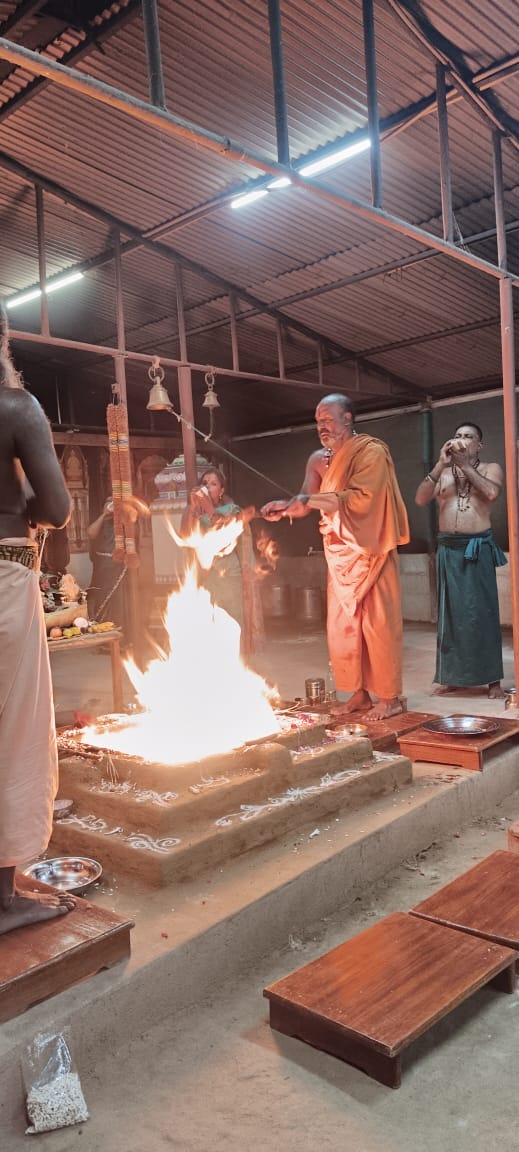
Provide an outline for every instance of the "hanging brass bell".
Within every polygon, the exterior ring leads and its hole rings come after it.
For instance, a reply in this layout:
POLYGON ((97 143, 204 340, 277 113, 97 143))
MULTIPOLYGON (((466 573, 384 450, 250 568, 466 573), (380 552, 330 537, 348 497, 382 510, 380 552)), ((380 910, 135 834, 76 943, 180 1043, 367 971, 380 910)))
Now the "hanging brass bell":
POLYGON ((209 383, 208 389, 204 397, 203 404, 202 406, 211 409, 215 409, 220 407, 218 399, 213 386, 209 383))
POLYGON ((147 409, 151 411, 172 410, 172 405, 167 390, 160 381, 156 381, 150 389, 149 398, 147 405, 147 409))

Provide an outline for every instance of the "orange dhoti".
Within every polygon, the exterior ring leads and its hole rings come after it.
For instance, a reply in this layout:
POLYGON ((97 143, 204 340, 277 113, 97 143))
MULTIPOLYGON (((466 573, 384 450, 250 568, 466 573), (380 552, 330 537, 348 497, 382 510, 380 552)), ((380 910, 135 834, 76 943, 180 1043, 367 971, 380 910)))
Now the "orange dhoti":
POLYGON ((328 564, 327 616, 328 647, 337 690, 353 693, 361 688, 383 699, 392 699, 402 693, 402 621, 398 556, 395 550, 385 554, 382 565, 376 557, 376 578, 360 602, 356 598, 350 581, 344 584, 340 580, 346 569, 349 579, 358 562, 359 556, 348 557, 342 546, 340 563, 326 549, 328 564), (348 559, 355 561, 348 567, 348 559))
POLYGON ((388 700, 400 695, 402 688, 402 620, 400 582, 397 546, 409 540, 407 515, 398 486, 389 450, 383 442, 365 435, 355 435, 346 441, 334 456, 322 480, 321 491, 337 495, 337 512, 323 515, 320 525, 328 568, 328 601, 327 628, 329 652, 337 689, 352 693, 361 689, 388 700))
POLYGON ((57 752, 49 659, 38 573, 15 561, 0 559, 0 868, 13 867, 39 856, 47 849, 52 830, 53 803, 57 788, 57 752))

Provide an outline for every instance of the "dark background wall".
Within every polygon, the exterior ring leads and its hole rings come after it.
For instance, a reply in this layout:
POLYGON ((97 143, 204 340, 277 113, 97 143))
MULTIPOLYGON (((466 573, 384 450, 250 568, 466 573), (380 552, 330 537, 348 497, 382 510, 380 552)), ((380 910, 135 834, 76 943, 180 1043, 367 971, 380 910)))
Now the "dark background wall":
MULTIPOLYGON (((434 547, 435 518, 430 509, 418 508, 413 501, 416 488, 430 465, 436 461, 442 444, 451 436, 460 424, 473 421, 481 426, 484 435, 482 459, 501 463, 504 469, 503 413, 501 396, 496 396, 465 403, 455 403, 435 408, 430 415, 432 426, 432 461, 424 460, 424 421, 428 418, 421 412, 401 413, 385 417, 359 420, 358 430, 385 440, 390 447, 403 497, 408 511, 412 540, 405 550, 417 552, 431 551, 434 547)), ((307 457, 319 446, 315 429, 294 429, 282 433, 232 441, 230 446, 234 454, 264 475, 264 480, 236 463, 228 470, 231 490, 234 497, 242 506, 252 504, 259 507, 268 500, 280 499, 299 490, 303 479, 307 457), (269 482, 269 478, 281 486, 282 492, 269 482)), ((286 521, 270 526, 272 534, 279 542, 284 555, 306 555, 309 549, 322 547, 315 513, 303 520, 294 521, 292 527, 286 521)), ((506 499, 504 491, 493 510, 493 525, 497 541, 504 549, 508 547, 506 499)))

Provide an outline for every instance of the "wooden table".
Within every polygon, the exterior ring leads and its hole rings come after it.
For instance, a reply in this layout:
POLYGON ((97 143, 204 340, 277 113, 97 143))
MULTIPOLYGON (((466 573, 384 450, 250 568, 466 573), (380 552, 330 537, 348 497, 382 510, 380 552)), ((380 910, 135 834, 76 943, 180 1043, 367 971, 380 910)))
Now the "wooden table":
MULTIPOLYGON (((466 737, 431 731, 422 726, 397 738, 401 753, 412 760, 439 763, 476 771, 482 771, 484 753, 499 743, 519 735, 519 720, 500 719, 496 721, 499 726, 498 730, 481 737, 466 737)), ((479 717, 479 719, 488 719, 488 717, 479 717)), ((462 714, 452 714, 457 716, 462 714)))
POLYGON ((114 713, 120 713, 123 707, 122 684, 122 666, 120 648, 120 642, 122 638, 122 633, 119 629, 100 633, 89 633, 64 639, 48 640, 49 653, 52 657, 55 652, 86 651, 108 645, 110 649, 112 680, 113 706, 114 713))
POLYGON ((519 950, 519 855, 500 849, 418 904, 411 910, 411 914, 476 935, 495 942, 519 950))
POLYGON ((266 988, 263 995, 270 1001, 270 1027, 289 1036, 296 1037, 359 1068, 384 1085, 397 1088, 401 1081, 400 1053, 417 1038, 488 982, 507 993, 514 990, 516 953, 511 949, 409 914, 397 912, 287 977, 266 988))

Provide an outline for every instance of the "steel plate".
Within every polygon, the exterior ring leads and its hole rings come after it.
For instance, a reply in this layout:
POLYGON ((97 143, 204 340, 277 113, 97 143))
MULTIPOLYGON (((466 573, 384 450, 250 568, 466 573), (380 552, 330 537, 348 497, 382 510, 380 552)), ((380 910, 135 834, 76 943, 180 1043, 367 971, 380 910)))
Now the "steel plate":
POLYGON ((24 874, 32 878, 64 891, 74 892, 78 893, 83 891, 102 876, 102 867, 98 862, 90 858, 72 857, 62 857, 35 862, 24 870, 24 874))
POLYGON ((426 730, 453 736, 466 737, 479 737, 488 735, 499 730, 499 723, 495 720, 490 718, 470 716, 454 715, 439 718, 435 720, 425 722, 423 726, 426 730))

